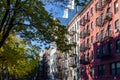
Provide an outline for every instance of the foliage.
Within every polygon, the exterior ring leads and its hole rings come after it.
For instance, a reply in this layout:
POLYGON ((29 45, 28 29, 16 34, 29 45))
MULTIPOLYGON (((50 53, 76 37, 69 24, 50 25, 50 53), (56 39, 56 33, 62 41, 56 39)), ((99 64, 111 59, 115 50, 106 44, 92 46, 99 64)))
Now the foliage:
MULTIPOLYGON (((49 13, 44 9, 44 5, 42 4, 41 0, 1 0, 0 3, 0 21, 0 32, 1 36, 0 41, 0 46, 1 48, 9 35, 10 34, 17 33, 23 40, 29 42, 27 43, 32 43, 34 40, 37 44, 39 48, 42 42, 43 43, 49 43, 54 41, 56 36, 61 38, 61 41, 62 45, 65 44, 67 48, 67 45, 64 39, 66 34, 67 33, 66 30, 65 26, 60 25, 59 21, 57 20, 58 21, 57 23, 49 13), (55 31, 56 25, 58 29, 61 29, 61 31, 55 31), (53 36, 54 34, 58 34, 59 32, 63 34, 62 35, 61 34, 59 35, 53 36), (65 34, 64 34, 62 33, 66 33, 65 34)), ((60 50, 62 48, 61 44, 57 43, 57 44, 60 50)))
MULTIPOLYGON (((3 65, 0 67, 2 70, 2 66, 6 68, 6 71, 8 71, 8 73, 12 76, 22 77, 29 74, 36 66, 36 65, 38 62, 38 56, 35 48, 31 48, 31 51, 35 51, 31 53, 33 54, 31 54, 26 50, 28 50, 25 46, 26 43, 18 38, 17 36, 10 35, 7 39, 7 40, 4 45, 0 48, 0 65, 3 65)), ((0 72, 1 74, 3 73, 1 72, 0 72)))

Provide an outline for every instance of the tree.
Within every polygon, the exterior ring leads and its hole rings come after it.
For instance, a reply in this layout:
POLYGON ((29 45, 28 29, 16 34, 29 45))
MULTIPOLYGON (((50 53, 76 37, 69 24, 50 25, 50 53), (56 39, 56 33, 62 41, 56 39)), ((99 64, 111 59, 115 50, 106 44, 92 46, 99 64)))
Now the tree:
MULTIPOLYGON (((61 34, 62 32, 66 34, 64 34, 60 36, 61 38, 65 38, 64 36, 67 34, 65 26, 60 25, 60 23, 56 23, 56 22, 50 14, 44 9, 44 5, 41 0, 1 0, 0 3, 0 21, 0 32, 1 36, 0 41, 0 48, 2 47, 10 33, 16 33, 24 39, 22 40, 24 40, 30 43, 34 41, 38 42, 39 46, 42 42, 50 42, 54 40, 55 40, 53 34, 56 34, 55 31, 56 26, 61 29, 62 28, 61 34), (52 27, 54 28, 50 28, 51 27, 52 27)), ((64 42, 63 44, 65 44, 67 48, 67 46, 66 43, 64 39, 60 39, 63 40, 61 43, 64 42)), ((63 3, 66 1, 62 0, 58 0, 59 2, 62 1, 63 3)), ((78 5, 79 1, 80 0, 75 0, 78 5)), ((59 44, 57 43, 59 49, 61 49, 59 44)), ((56 0, 47 0, 50 1, 58 1, 56 0)), ((59 35, 55 35, 57 36, 59 37, 59 35)))
POLYGON ((10 35, 7 39, 3 46, 0 49, 0 68, 1 80, 5 79, 9 80, 10 77, 17 78, 22 78, 26 75, 27 75, 35 68, 38 63, 38 55, 36 49, 32 47, 32 48, 29 47, 30 52, 31 50, 31 55, 28 51, 28 50, 29 49, 24 46, 26 45, 24 41, 20 40, 17 36, 13 35, 10 35))
POLYGON ((44 6, 40 0, 26 0, 28 1, 24 0, 1 0, 0 3, 0 10, 1 8, 0 15, 1 13, 0 18, 0 32, 1 36, 0 41, 0 47, 2 47, 5 41, 9 35, 10 34, 12 33, 16 33, 24 39, 22 40, 24 40, 30 43, 33 41, 37 41, 39 43, 44 42, 42 41, 46 42, 50 42, 52 41, 54 37, 53 34, 55 34, 55 29, 53 29, 57 26, 59 28, 65 29, 63 30, 66 31, 65 27, 64 27, 61 25, 55 22, 52 16, 48 14, 48 13, 44 8, 44 6), (49 27, 55 27, 53 28, 51 28, 51 31, 49 27))

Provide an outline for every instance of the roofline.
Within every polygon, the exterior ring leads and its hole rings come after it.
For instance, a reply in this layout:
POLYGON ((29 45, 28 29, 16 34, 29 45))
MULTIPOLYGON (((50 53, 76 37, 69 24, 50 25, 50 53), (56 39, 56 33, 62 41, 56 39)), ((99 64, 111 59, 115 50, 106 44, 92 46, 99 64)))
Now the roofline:
POLYGON ((75 14, 75 15, 69 23, 68 22, 67 28, 70 26, 77 17, 82 15, 86 10, 87 9, 88 9, 91 4, 92 4, 93 0, 90 0, 86 6, 81 10, 79 10, 81 11, 75 14))

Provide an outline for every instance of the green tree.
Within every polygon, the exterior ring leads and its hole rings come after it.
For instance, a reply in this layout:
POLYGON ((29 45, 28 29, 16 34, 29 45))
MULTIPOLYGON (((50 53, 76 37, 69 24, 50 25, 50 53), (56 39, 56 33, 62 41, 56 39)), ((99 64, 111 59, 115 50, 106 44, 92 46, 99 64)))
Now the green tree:
MULTIPOLYGON (((33 41, 37 41, 39 44, 43 42, 43 41, 46 42, 44 43, 53 41, 55 37, 54 38, 53 34, 56 34, 55 31, 56 26, 61 29, 61 27, 63 31, 66 31, 65 26, 60 25, 60 23, 56 23, 56 22, 53 18, 44 8, 44 6, 40 0, 1 0, 0 3, 0 10, 1 8, 0 15, 0 32, 1 36, 0 41, 0 47, 2 47, 2 46, 9 35, 9 34, 14 33, 16 33, 24 39, 22 40, 24 40, 30 43, 33 41), (51 27, 52 27, 54 28, 50 28, 51 27)), ((68 32, 64 32, 65 34, 63 36, 67 33, 68 32)), ((65 43, 64 40, 63 42, 65 43)), ((57 34, 56 36, 58 36, 57 34)), ((61 37, 63 38, 65 37, 61 37)))
POLYGON ((36 66, 38 63, 38 56, 37 51, 35 51, 36 49, 35 48, 31 48, 29 47, 30 49, 29 50, 31 50, 31 53, 28 52, 28 49, 25 45, 26 45, 24 41, 20 40, 17 36, 13 35, 10 35, 7 39, 3 46, 0 49, 0 68, 1 80, 5 79, 9 80, 9 77, 12 76, 14 77, 12 78, 20 78, 24 77, 24 76, 29 74, 36 66))
MULTIPOLYGON (((44 8, 44 3, 43 5, 42 0, 1 0, 0 3, 0 32, 1 36, 0 41, 0 47, 2 47, 2 46, 6 40, 10 33, 16 33, 24 39, 24 40, 29 42, 30 43, 34 41, 38 42, 38 43, 40 46, 42 42, 48 43, 55 40, 55 36, 52 35, 55 34, 56 31, 55 30, 56 26, 61 29, 62 29, 61 33, 65 33, 60 36, 59 35, 55 35, 62 38, 66 38, 65 35, 67 34, 65 26, 60 25, 60 23, 56 23, 56 22, 53 18, 44 8), (53 28, 49 28, 52 27, 54 27, 53 28)), ((67 44, 66 46, 66 44, 65 39, 61 39, 61 40, 62 45, 65 44, 66 48, 67 46, 71 46, 67 44), (63 44, 62 42, 64 42, 63 44)), ((63 49, 61 47, 61 44, 57 43, 59 49, 63 49)), ((76 4, 80 3, 79 0, 75 0, 76 4)), ((52 1, 56 2, 57 0, 49 0, 47 1, 52 1)), ((60 2, 66 2, 63 0, 58 0, 60 2)))

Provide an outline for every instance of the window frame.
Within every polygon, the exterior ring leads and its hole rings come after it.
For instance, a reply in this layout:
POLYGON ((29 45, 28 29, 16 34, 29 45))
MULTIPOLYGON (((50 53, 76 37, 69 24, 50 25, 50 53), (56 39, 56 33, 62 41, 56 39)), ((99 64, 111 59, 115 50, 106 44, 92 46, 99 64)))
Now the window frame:
POLYGON ((99 35, 99 33, 96 33, 96 41, 98 41, 99 35))
POLYGON ((106 73, 106 67, 103 63, 102 65, 99 65, 98 68, 98 75, 100 76, 104 76, 106 73))
POLYGON ((118 0, 116 0, 114 3, 114 13, 116 14, 118 12, 119 8, 118 0), (118 6, 117 7, 117 5, 118 5, 118 6))
POLYGON ((91 29, 94 30, 94 24, 92 20, 91 25, 91 29))
POLYGON ((115 21, 115 29, 119 29, 119 19, 118 19, 116 20, 115 21))
POLYGON ((114 63, 110 63, 110 74, 113 75, 120 75, 120 65, 118 68, 117 64, 120 64, 120 62, 112 62, 114 63), (112 64, 114 64, 114 68, 112 68, 112 64), (118 70, 119 68, 119 72, 118 70), (114 73, 113 74, 113 72, 114 72, 114 73))
POLYGON ((99 18, 97 16, 96 21, 96 26, 98 26, 99 18))
POLYGON ((116 52, 119 53, 120 53, 120 39, 117 39, 116 42, 116 52), (119 43, 118 44, 118 42, 119 42, 119 43))

